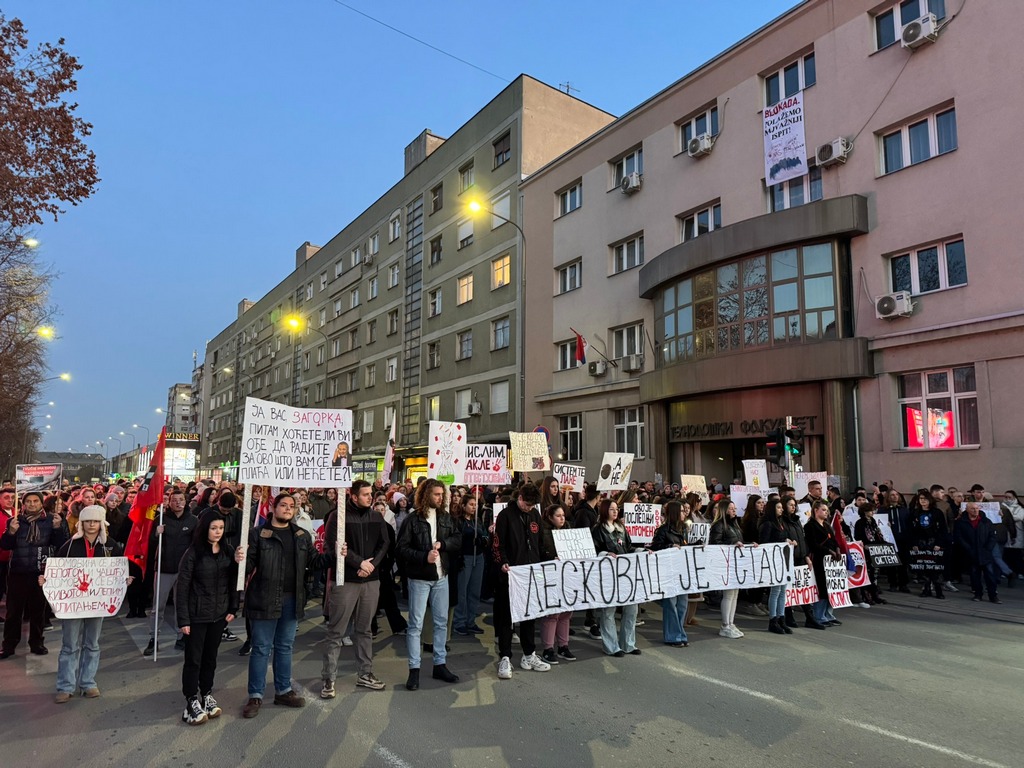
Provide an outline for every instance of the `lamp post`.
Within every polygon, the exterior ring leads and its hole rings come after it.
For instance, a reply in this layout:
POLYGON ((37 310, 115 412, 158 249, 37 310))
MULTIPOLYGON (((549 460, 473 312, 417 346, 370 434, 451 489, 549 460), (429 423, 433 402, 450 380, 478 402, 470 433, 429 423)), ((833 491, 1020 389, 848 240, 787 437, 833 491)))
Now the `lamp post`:
POLYGON ((115 473, 120 465, 120 459, 122 451, 122 444, 119 438, 110 436, 108 436, 108 440, 113 440, 118 443, 117 450, 117 454, 111 459, 111 473, 115 473), (116 461, 116 467, 115 464, 115 459, 116 461))
POLYGON ((141 424, 133 423, 132 426, 134 428, 140 428, 146 430, 147 444, 147 449, 151 440, 150 436, 150 432, 148 428, 141 424))
POLYGON ((321 330, 314 328, 297 315, 292 314, 284 318, 284 323, 293 333, 308 330, 319 334, 325 340, 325 355, 323 379, 324 379, 324 395, 326 400, 326 392, 327 370, 326 362, 328 355, 327 348, 331 342, 326 335, 321 330))

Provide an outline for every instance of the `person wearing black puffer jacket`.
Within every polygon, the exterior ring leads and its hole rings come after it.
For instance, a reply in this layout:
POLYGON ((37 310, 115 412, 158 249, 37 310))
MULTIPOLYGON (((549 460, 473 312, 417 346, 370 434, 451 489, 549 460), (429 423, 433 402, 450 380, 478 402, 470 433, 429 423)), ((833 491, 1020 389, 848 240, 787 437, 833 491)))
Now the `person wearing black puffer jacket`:
MULTIPOLYGON (((775 498, 768 502, 764 510, 763 520, 758 531, 759 542, 764 544, 777 543, 787 543, 791 548, 787 555, 792 555, 792 548, 796 546, 796 541, 791 537, 787 525, 782 500, 775 498)), ((784 624, 786 584, 782 584, 770 587, 768 599, 769 621, 769 631, 778 634, 792 634, 792 629, 784 624)))
MULTIPOLYGON (((793 553, 795 567, 802 566, 813 567, 813 562, 808 549, 804 528, 804 523, 796 501, 792 496, 787 496, 782 499, 786 529, 789 538, 796 542, 793 553)), ((801 606, 805 616, 805 628, 825 630, 826 626, 815 619, 811 605, 801 606)), ((794 628, 798 626, 794 618, 792 608, 785 608, 784 627, 794 628)))

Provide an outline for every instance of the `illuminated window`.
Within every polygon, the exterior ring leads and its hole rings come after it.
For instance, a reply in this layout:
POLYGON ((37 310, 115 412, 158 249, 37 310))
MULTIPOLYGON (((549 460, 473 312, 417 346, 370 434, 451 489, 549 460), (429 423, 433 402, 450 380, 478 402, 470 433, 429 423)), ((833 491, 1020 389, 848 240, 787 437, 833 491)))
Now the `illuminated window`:
POLYGON ((979 445, 980 441, 977 391, 974 365, 898 375, 898 394, 902 435, 902 447, 910 449, 936 450, 979 445))

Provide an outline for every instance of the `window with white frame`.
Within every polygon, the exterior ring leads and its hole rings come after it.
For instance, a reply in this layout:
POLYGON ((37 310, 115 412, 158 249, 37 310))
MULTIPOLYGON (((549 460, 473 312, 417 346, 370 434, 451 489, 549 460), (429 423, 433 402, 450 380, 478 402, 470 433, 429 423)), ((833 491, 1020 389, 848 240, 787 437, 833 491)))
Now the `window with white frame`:
POLYGON ((320 345, 317 349, 317 365, 323 365, 325 361, 326 351, 326 345, 320 345))
POLYGON ((368 244, 368 253, 371 255, 378 255, 380 248, 380 241, 379 232, 375 232, 369 237, 368 244))
POLYGON ((473 273, 461 276, 457 280, 457 305, 465 304, 473 299, 473 273))
POLYGON ((400 278, 400 266, 397 262, 388 267, 388 288, 390 289, 398 286, 400 278))
POLYGON ((355 288, 350 291, 349 296, 349 307, 354 308, 358 307, 360 303, 360 293, 359 288, 355 288))
POLYGON ((561 267, 556 270, 556 295, 564 294, 582 287, 582 257, 561 267))
POLYGON ((642 234, 612 246, 613 264, 612 273, 616 274, 633 268, 642 265, 644 260, 644 238, 642 234))
POLYGON ((880 136, 881 168, 883 174, 888 174, 957 149, 958 143, 955 108, 949 108, 927 116, 880 136))
POLYGON ((333 317, 336 318, 340 316, 343 312, 341 299, 336 299, 333 303, 333 317))
POLYGON ((339 357, 342 353, 342 339, 339 337, 332 339, 331 354, 332 357, 339 357))
POLYGON ((713 137, 719 134, 719 112, 717 106, 712 106, 706 110, 702 111, 680 124, 681 148, 685 152, 691 139, 704 134, 708 134, 713 137))
POLYGON ((620 358, 643 353, 643 323, 637 323, 614 329, 612 333, 614 358, 620 358))
POLYGON ((511 213, 511 192, 505 192, 492 201, 491 206, 491 230, 496 229, 510 221, 511 213))
POLYGON ((349 351, 356 349, 359 345, 359 339, 358 328, 352 328, 347 331, 348 347, 349 351))
POLYGON ((619 159, 612 162, 613 174, 613 186, 617 187, 621 184, 622 179, 633 173, 643 174, 643 151, 642 147, 638 147, 619 159))
POLYGON ((427 346, 427 359, 426 364, 427 370, 433 370, 440 367, 441 361, 440 342, 430 342, 427 346))
POLYGON ((580 180, 570 187, 564 190, 558 194, 559 206, 559 216, 564 215, 573 211, 581 207, 583 195, 582 181, 580 180))
POLYGON ((368 300, 374 300, 378 295, 379 279, 375 276, 368 279, 368 300))
POLYGON ((442 288, 438 288, 428 292, 428 317, 435 317, 442 313, 442 288))
POLYGON ((362 258, 361 247, 358 246, 351 250, 350 255, 350 263, 353 268, 358 265, 362 262, 362 258))
POLYGON ((823 199, 822 171, 820 167, 812 165, 808 174, 768 187, 768 208, 770 213, 799 206, 809 202, 823 199))
POLYGON ((511 157, 511 138, 510 133, 507 133, 493 143, 494 155, 494 163, 493 167, 497 168, 509 161, 511 157))
POLYGON ((344 271, 344 263, 342 259, 339 259, 335 264, 334 273, 334 277, 336 278, 342 275, 344 271))
POLYGON ((374 430, 374 409, 368 408, 362 412, 362 431, 365 433, 372 433, 374 430))
POLYGON ((314 402, 323 402, 324 388, 323 382, 318 382, 315 386, 315 397, 314 402))
POLYGON ((318 312, 318 327, 322 328, 326 325, 327 317, 327 312, 326 308, 321 308, 318 312))
POLYGON ((574 337, 572 340, 557 344, 558 371, 573 369, 581 365, 577 359, 577 347, 576 340, 574 337))
POLYGON ((464 192, 474 185, 474 163, 471 161, 459 169, 460 193, 464 192))
POLYGON ((706 233, 722 228, 721 203, 715 203, 696 211, 680 216, 680 242, 686 242, 706 233))
POLYGON ((305 294, 306 300, 312 300, 314 292, 313 282, 311 280, 307 285, 305 294))
POLYGON ((386 371, 385 376, 385 381, 389 383, 395 382, 397 379, 398 365, 398 360, 397 356, 387 357, 385 364, 386 371))
POLYGON ((429 244, 429 264, 434 265, 440 263, 443 257, 443 243, 442 236, 439 235, 431 240, 429 244))
POLYGON ((494 382, 490 383, 490 414, 497 414, 508 413, 509 409, 509 380, 494 382))
POLYGON ((473 336, 472 329, 467 329, 456 334, 456 344, 457 354, 456 359, 461 361, 472 357, 473 345, 473 336))
POLYGON ((365 372, 365 385, 367 388, 375 386, 376 382, 376 363, 370 363, 366 365, 365 372))
POLYGON ((384 406, 384 420, 383 425, 385 429, 390 430, 391 426, 394 423, 396 412, 395 406, 384 406))
POLYGON ((427 421, 440 419, 440 396, 436 395, 425 398, 425 416, 427 421))
POLYGON ((617 409, 614 412, 615 452, 632 453, 635 459, 641 459, 645 457, 645 430, 643 408, 638 406, 633 408, 617 409))
POLYGON ((874 16, 875 38, 876 49, 880 50, 894 44, 900 39, 903 27, 929 12, 935 15, 937 20, 943 20, 946 16, 945 0, 905 0, 891 7, 887 10, 874 16))
POLYGON ((974 365, 897 375, 897 385, 903 448, 929 450, 979 446, 980 439, 977 387, 974 365))
POLYGON ((328 383, 328 397, 334 397, 340 394, 339 383, 340 383, 338 377, 332 377, 328 383))
POLYGON ((320 281, 319 288, 321 291, 325 289, 328 281, 328 277, 326 272, 322 272, 320 275, 320 281))
POLYGON ((510 278, 511 258, 508 253, 491 261, 491 289, 494 290, 505 286, 510 283, 510 278))
POLYGON ((346 372, 344 375, 346 384, 346 392, 354 392, 358 390, 358 369, 356 368, 346 372))
POLYGON ((399 320, 399 315, 398 310, 393 310, 388 312, 387 317, 387 335, 392 335, 398 332, 399 320))
POLYGON ((303 367, 307 372, 310 368, 310 358, 311 360, 310 352, 306 351, 303 355, 303 367))
POLYGON ((908 291, 915 295, 966 285, 967 281, 966 257, 963 238, 959 238, 894 255, 889 257, 890 276, 893 291, 908 291))
POLYGON ((575 413, 558 417, 559 425, 559 459, 565 461, 583 461, 583 443, 582 414, 575 413))
POLYGON ((393 242, 401 236, 401 219, 400 212, 395 212, 390 219, 388 227, 389 237, 389 242, 393 242))
POLYGON ((815 84, 816 80, 815 54, 812 52, 786 65, 779 70, 764 77, 764 85, 765 107, 769 107, 815 84))
POLYGON ((461 419, 469 417, 469 410, 472 399, 472 393, 470 389, 464 389, 455 391, 455 419, 461 419))
POLYGON ((492 350, 507 349, 510 345, 510 317, 506 316, 492 321, 491 326, 491 336, 492 350))
POLYGON ((443 206, 443 183, 440 183, 432 189, 430 195, 430 213, 432 214, 441 210, 443 206))
POLYGON ((461 249, 467 247, 473 243, 474 236, 473 219, 468 219, 458 223, 457 230, 458 248, 461 249))
POLYGON ((377 319, 372 319, 367 322, 366 329, 366 338, 367 344, 371 344, 376 341, 377 333, 377 319))

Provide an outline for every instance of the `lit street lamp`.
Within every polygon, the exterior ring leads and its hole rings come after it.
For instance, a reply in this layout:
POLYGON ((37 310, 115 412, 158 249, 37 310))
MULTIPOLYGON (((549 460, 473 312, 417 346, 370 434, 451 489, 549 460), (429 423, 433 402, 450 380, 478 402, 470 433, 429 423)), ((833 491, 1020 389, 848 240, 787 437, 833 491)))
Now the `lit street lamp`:
POLYGON ((133 428, 140 428, 146 430, 147 444, 147 448, 150 442, 150 432, 147 426, 134 423, 132 425, 133 428))

